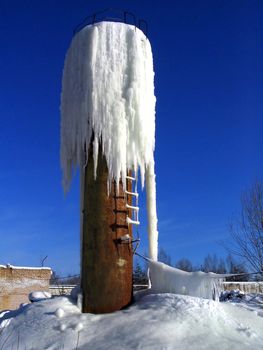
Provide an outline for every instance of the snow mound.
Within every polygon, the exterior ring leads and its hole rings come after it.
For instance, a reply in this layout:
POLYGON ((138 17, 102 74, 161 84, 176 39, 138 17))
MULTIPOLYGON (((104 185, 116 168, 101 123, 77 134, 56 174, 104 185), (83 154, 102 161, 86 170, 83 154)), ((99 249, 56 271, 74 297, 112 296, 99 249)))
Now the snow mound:
POLYGON ((78 332, 80 332, 83 328, 83 324, 80 322, 79 322, 75 325, 74 329, 78 332))
POLYGON ((5 344, 4 350, 17 349, 18 332, 20 341, 19 348, 48 349, 56 350, 61 349, 69 350, 78 348, 79 349, 107 350, 144 349, 158 350, 162 349, 199 350, 214 350, 229 349, 236 350, 263 349, 263 319, 254 313, 227 303, 219 303, 207 299, 171 294, 146 294, 128 308, 111 314, 96 315, 90 314, 81 314, 76 305, 71 302, 69 298, 63 297, 54 298, 46 301, 27 305, 24 310, 18 310, 17 313, 12 312, 5 314, 2 320, 12 318, 11 322, 4 327, 0 336, 0 348, 5 344), (54 313, 59 307, 66 313, 62 319, 57 318, 54 313))
POLYGON ((55 312, 55 314, 58 318, 62 318, 65 314, 64 310, 62 308, 58 308, 55 312))
POLYGON ((41 301, 46 299, 50 299, 52 296, 49 292, 43 291, 33 291, 35 292, 31 292, 28 297, 31 302, 36 302, 41 301))
POLYGON ((235 290, 221 292, 220 301, 228 302, 229 303, 230 302, 236 306, 244 308, 257 314, 258 316, 263 317, 263 294, 252 293, 244 294, 244 292, 237 289, 235 290))

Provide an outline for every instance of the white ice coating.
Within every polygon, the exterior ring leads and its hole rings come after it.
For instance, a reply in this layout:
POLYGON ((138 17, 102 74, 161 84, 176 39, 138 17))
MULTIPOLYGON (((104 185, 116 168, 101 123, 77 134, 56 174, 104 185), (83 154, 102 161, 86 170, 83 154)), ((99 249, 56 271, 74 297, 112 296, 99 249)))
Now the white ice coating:
POLYGON ((61 102, 61 160, 64 176, 63 183, 64 189, 68 191, 74 167, 79 166, 82 170, 87 162, 88 150, 91 140, 93 144, 93 152, 95 168, 94 176, 96 177, 96 167, 100 143, 108 165, 108 185, 115 179, 118 185, 120 178, 126 184, 125 177, 128 170, 140 171, 142 187, 144 186, 145 172, 147 173, 147 193, 150 258, 157 261, 157 235, 156 195, 153 152, 155 145, 155 106, 153 61, 150 43, 141 30, 128 24, 112 22, 102 22, 87 26, 74 36, 66 56, 63 75, 61 102))
POLYGON ((169 266, 163 263, 154 261, 150 261, 149 266, 151 285, 152 291, 156 293, 173 293, 186 295, 204 298, 219 301, 220 293, 222 289, 222 282, 225 276, 229 275, 222 275, 216 274, 211 272, 207 273, 201 271, 189 272, 183 271, 179 269, 169 266))
POLYGON ((156 203, 156 186, 154 166, 154 160, 146 167, 146 184, 147 206, 148 223, 149 243, 149 257, 154 261, 158 261, 158 238, 157 221, 157 217, 156 212, 157 214, 156 203))

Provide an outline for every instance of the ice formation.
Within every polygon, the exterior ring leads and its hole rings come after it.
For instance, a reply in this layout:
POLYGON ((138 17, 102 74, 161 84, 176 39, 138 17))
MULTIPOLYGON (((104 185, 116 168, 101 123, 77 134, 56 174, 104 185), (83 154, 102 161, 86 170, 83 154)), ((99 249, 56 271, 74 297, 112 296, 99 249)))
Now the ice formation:
POLYGON ((79 165, 82 170, 87 162, 88 149, 92 141, 94 162, 94 174, 96 178, 96 168, 100 144, 108 166, 108 186, 115 179, 118 185, 120 178, 126 184, 125 178, 128 170, 140 171, 141 182, 143 187, 146 174, 147 190, 148 217, 150 256, 153 260, 157 260, 157 235, 156 195, 153 151, 155 146, 155 106, 153 60, 150 43, 141 30, 131 25, 113 22, 101 22, 83 28, 73 39, 65 60, 63 76, 61 102, 61 160, 64 176, 63 182, 65 191, 69 189, 73 168, 79 165))
POLYGON ((149 257, 154 261, 158 261, 158 240, 157 221, 157 217, 156 212, 157 214, 156 203, 156 187, 154 167, 154 159, 147 167, 146 170, 146 183, 147 205, 148 222, 149 244, 149 257))
POLYGON ((152 291, 156 293, 173 293, 187 295, 209 299, 219 301, 220 292, 222 287, 221 286, 224 276, 210 272, 211 273, 207 273, 200 271, 190 272, 186 272, 176 268, 174 268, 163 263, 154 261, 150 261, 149 264, 150 275, 151 285, 152 291))

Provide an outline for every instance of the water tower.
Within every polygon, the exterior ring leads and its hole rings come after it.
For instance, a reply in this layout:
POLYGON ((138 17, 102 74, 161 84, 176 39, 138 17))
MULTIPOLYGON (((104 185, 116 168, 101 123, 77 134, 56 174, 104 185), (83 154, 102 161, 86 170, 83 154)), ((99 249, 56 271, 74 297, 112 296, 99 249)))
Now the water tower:
POLYGON ((66 56, 63 74, 61 101, 61 159, 64 176, 64 190, 69 188, 72 172, 76 166, 80 166, 81 182, 81 284, 83 299, 82 312, 102 313, 116 311, 130 304, 132 300, 132 268, 134 245, 138 238, 133 239, 132 228, 140 224, 137 185, 138 174, 143 188, 146 181, 149 243, 149 257, 157 261, 157 230, 156 197, 154 164, 155 130, 155 107, 153 62, 151 48, 147 35, 147 23, 142 20, 137 20, 134 15, 126 11, 107 9, 86 18, 82 24, 76 28, 71 44, 66 56))

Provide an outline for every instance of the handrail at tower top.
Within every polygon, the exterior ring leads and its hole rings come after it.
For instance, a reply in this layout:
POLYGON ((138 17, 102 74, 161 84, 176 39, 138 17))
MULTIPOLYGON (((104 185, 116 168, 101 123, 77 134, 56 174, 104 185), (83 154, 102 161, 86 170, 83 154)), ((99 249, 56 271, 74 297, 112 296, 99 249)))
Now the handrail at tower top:
POLYGON ((134 26, 136 30, 136 27, 143 31, 147 38, 148 36, 148 22, 143 19, 137 19, 135 15, 132 12, 121 9, 115 8, 107 8, 105 9, 97 12, 85 18, 84 19, 80 24, 75 27, 73 31, 73 35, 77 34, 78 32, 88 25, 92 25, 99 22, 103 21, 107 21, 120 22, 132 25, 134 25, 134 26), (114 16, 113 17, 109 14, 114 14, 114 16))

